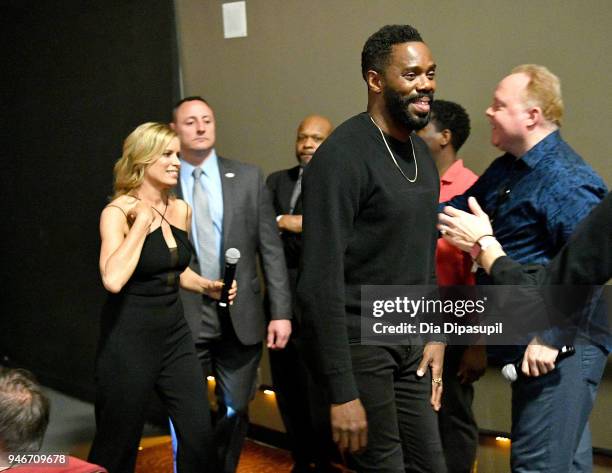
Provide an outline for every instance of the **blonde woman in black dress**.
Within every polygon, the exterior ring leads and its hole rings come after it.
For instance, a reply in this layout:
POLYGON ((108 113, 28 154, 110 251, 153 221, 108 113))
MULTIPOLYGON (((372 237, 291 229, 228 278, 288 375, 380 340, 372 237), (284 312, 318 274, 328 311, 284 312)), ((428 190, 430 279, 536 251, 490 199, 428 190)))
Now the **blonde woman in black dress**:
MULTIPOLYGON (((115 165, 115 193, 112 201, 102 212, 100 220, 101 246, 99 265, 103 283, 109 294, 102 313, 100 341, 96 365, 96 434, 89 457, 90 461, 106 467, 110 473, 133 473, 148 400, 155 389, 167 408, 178 435, 177 469, 179 473, 200 473, 215 470, 209 409, 205 381, 184 316, 178 292, 179 286, 218 299, 222 286, 222 282, 205 279, 187 267, 193 251, 188 238, 191 216, 189 205, 172 195, 171 190, 178 182, 180 163, 178 158, 179 142, 174 132, 165 124, 146 123, 136 128, 125 140, 122 156, 115 165)), ((235 286, 230 297, 235 297, 235 286)))

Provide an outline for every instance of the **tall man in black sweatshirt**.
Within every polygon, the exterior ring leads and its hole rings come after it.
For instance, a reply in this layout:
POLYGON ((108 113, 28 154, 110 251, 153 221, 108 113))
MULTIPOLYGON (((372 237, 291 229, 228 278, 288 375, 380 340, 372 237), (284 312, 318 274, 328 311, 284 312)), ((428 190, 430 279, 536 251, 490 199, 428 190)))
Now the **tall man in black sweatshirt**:
POLYGON ((439 181, 437 170, 426 145, 414 132, 426 125, 435 87, 435 65, 430 51, 414 28, 407 25, 391 25, 382 28, 367 40, 362 52, 362 74, 368 88, 368 110, 341 124, 319 148, 303 175, 303 269, 299 280, 298 295, 303 309, 304 339, 310 349, 315 373, 330 392, 332 432, 340 448, 350 451, 359 472, 446 472, 435 412, 440 405, 444 344, 432 342, 422 346, 360 346, 360 301, 362 285, 435 285, 436 218, 439 181))

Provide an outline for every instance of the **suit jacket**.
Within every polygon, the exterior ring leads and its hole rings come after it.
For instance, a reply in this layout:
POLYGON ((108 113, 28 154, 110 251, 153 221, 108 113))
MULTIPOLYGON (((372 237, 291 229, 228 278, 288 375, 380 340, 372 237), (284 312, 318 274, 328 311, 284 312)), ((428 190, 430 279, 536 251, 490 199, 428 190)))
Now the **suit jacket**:
MULTIPOLYGON (((292 168, 275 172, 268 177, 266 182, 272 193, 273 205, 277 215, 289 214, 290 210, 290 204, 292 193, 299 176, 300 165, 292 168)), ((301 238, 301 234, 289 232, 283 232, 281 236, 285 252, 285 256, 288 268, 296 270, 299 266, 302 245, 301 238)), ((296 202, 293 215, 302 215, 302 200, 301 195, 296 202)))
MULTIPOLYGON (((262 173, 258 167, 249 164, 218 157, 223 193, 223 253, 230 248, 235 247, 242 253, 236 269, 238 292, 229 314, 235 332, 242 344, 249 345, 259 343, 264 339, 266 332, 266 318, 264 314, 260 282, 258 277, 257 266, 258 255, 260 256, 270 302, 270 315, 272 319, 291 319, 291 298, 284 255, 281 241, 278 234, 270 193, 264 184, 262 173)), ((186 319, 196 340, 203 331, 204 338, 212 338, 220 334, 219 318, 228 316, 216 310, 216 304, 211 304, 209 298, 181 289, 181 295, 186 319), (208 331, 219 333, 206 333, 208 331)), ((190 264, 191 269, 199 273, 199 263, 194 255, 190 264)), ((183 193, 180 184, 177 189, 177 196, 182 197, 183 193)))

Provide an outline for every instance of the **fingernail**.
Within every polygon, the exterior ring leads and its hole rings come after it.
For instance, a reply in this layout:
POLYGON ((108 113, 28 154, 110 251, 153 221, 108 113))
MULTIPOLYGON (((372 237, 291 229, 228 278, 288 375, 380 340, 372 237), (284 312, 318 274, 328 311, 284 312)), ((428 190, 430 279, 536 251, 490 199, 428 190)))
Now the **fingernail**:
POLYGON ((421 370, 417 370, 417 376, 421 377, 424 376, 424 372, 421 370))

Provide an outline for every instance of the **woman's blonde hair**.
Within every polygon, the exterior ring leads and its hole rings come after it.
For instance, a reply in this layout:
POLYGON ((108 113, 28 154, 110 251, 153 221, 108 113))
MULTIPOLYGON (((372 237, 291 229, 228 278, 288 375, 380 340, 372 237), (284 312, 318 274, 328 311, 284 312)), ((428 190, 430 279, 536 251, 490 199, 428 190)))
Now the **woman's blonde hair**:
POLYGON ((524 64, 514 68, 511 73, 522 73, 527 75, 529 79, 525 94, 525 106, 537 106, 541 108, 542 113, 546 120, 560 127, 562 122, 564 107, 561 92, 561 84, 559 78, 544 66, 533 64, 524 64))
POLYGON ((114 165, 114 198, 127 194, 142 184, 146 168, 160 157, 172 139, 176 137, 176 133, 167 124, 151 122, 147 122, 137 127, 125 140, 123 146, 123 153, 121 157, 114 165))

